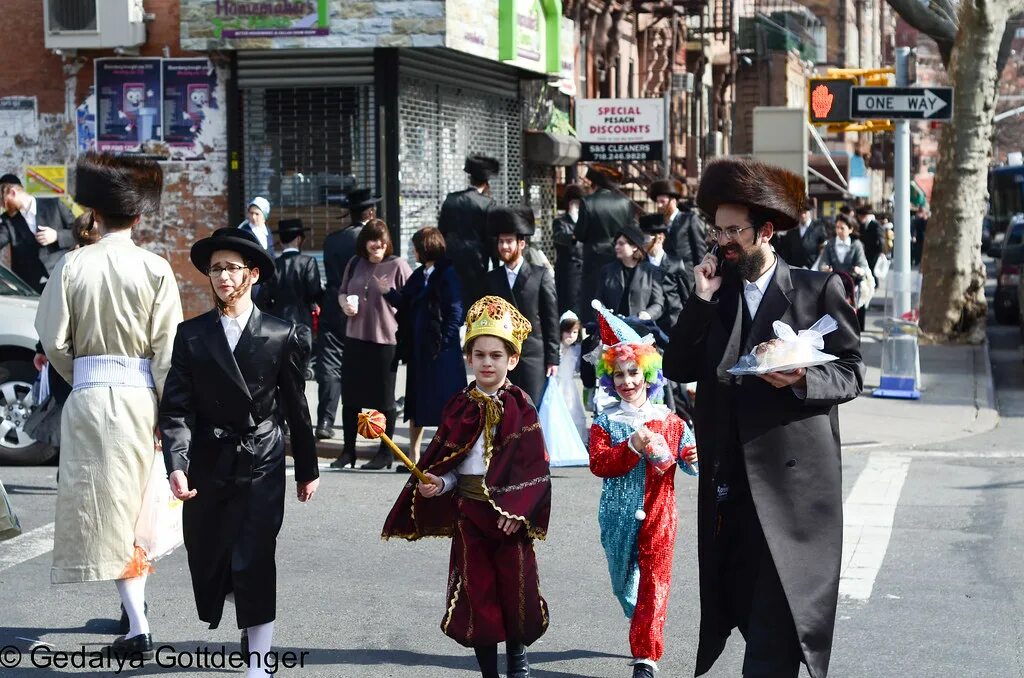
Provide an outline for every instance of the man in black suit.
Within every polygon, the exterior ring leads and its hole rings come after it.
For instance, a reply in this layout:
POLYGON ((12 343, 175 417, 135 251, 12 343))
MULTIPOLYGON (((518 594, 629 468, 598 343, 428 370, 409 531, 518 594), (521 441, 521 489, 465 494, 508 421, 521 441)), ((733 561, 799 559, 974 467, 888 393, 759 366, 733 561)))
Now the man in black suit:
POLYGON ((671 257, 680 261, 690 270, 701 262, 707 250, 705 224, 691 204, 685 205, 680 204, 684 194, 684 187, 681 181, 673 179, 665 179, 652 182, 648 192, 649 197, 657 204, 659 212, 664 216, 668 229, 665 241, 665 249, 671 257))
POLYGON ((323 255, 326 277, 326 289, 323 299, 317 347, 316 378, 318 385, 318 409, 315 435, 319 439, 331 438, 341 396, 341 372, 343 361, 343 347, 346 331, 346 317, 342 312, 337 297, 346 267, 355 254, 358 236, 365 224, 376 217, 376 206, 381 200, 379 196, 374 196, 370 189, 357 188, 349 192, 341 204, 348 211, 341 217, 348 222, 343 228, 328 235, 323 244, 323 255))
POLYGON ((583 261, 582 246, 576 239, 574 233, 585 192, 581 184, 568 184, 565 188, 561 201, 565 211, 554 219, 552 225, 552 237, 556 254, 554 275, 560 313, 570 310, 576 312, 579 299, 579 293, 582 276, 583 261))
POLYGON ((581 319, 585 322, 593 320, 594 314, 591 304, 601 283, 602 270, 609 264, 615 262, 614 238, 624 228, 632 224, 634 219, 634 206, 631 200, 621 193, 617 185, 622 179, 622 173, 609 166, 594 164, 589 167, 586 178, 596 189, 583 199, 578 220, 574 232, 576 240, 583 244, 583 256, 582 279, 577 306, 581 319))
POLYGON ((808 198, 808 203, 800 213, 799 222, 797 227, 779 234, 779 244, 778 253, 791 267, 800 268, 811 268, 819 256, 828 238, 827 232, 824 222, 814 219, 814 208, 813 198, 808 198))
POLYGON ((496 159, 479 155, 466 157, 464 168, 469 177, 470 186, 463 190, 450 193, 446 196, 438 218, 438 227, 445 239, 447 255, 451 261, 461 283, 463 298, 463 309, 469 309, 474 302, 485 294, 484 275, 488 268, 488 261, 494 259, 493 244, 487 229, 488 213, 496 204, 490 193, 490 181, 500 170, 500 164, 496 159))
POLYGON ((827 675, 835 623, 843 539, 841 447, 837 406, 857 397, 863 386, 864 366, 860 355, 856 316, 838 276, 793 268, 774 255, 769 243, 776 229, 794 228, 805 198, 804 180, 790 171, 749 160, 725 159, 710 163, 702 175, 697 201, 704 214, 714 215, 712 234, 720 248, 695 269, 695 288, 674 329, 664 357, 664 375, 677 382, 699 381, 694 421, 701 464, 698 493, 698 546, 701 616, 695 675, 706 674, 719 656, 732 629, 738 627, 746 642, 743 675, 796 678, 802 661, 816 678, 827 675), (827 364, 740 378, 727 372, 743 354, 774 337, 773 321, 782 321, 797 331, 806 329, 827 314, 836 320, 837 328, 824 336, 824 351, 838 358, 827 364))
POLYGON ((539 406, 547 377, 555 375, 559 361, 559 316, 553 275, 547 267, 530 265, 523 256, 527 238, 535 232, 535 221, 532 209, 526 206, 493 209, 488 221, 490 230, 497 238, 497 252, 502 265, 486 274, 486 293, 502 297, 514 305, 530 322, 533 329, 523 344, 518 367, 509 373, 509 379, 529 395, 535 406, 539 406))
POLYGON ((662 276, 662 286, 664 294, 664 309, 657 323, 666 334, 670 333, 678 318, 689 296, 693 283, 692 274, 682 262, 668 254, 664 247, 669 228, 662 213, 641 215, 639 226, 644 235, 645 249, 649 263, 660 269, 662 276))
POLYGON ((883 254, 885 247, 885 230, 876 219, 872 209, 868 206, 861 206, 856 211, 856 218, 859 225, 859 236, 864 248, 865 253, 870 268, 873 272, 878 258, 883 254))
POLYGON ((54 266, 64 253, 75 246, 72 226, 74 219, 69 209, 57 198, 36 198, 25 191, 19 179, 11 173, 0 177, 0 195, 3 201, 4 212, 0 218, 0 248, 11 246, 11 270, 37 291, 41 292, 54 266))
POLYGON ((258 307, 273 315, 300 325, 312 332, 313 312, 320 303, 323 293, 317 262, 313 257, 300 253, 305 234, 312 229, 303 226, 302 219, 281 219, 276 232, 282 244, 282 253, 275 258, 276 275, 272 281, 261 286, 264 296, 258 307))

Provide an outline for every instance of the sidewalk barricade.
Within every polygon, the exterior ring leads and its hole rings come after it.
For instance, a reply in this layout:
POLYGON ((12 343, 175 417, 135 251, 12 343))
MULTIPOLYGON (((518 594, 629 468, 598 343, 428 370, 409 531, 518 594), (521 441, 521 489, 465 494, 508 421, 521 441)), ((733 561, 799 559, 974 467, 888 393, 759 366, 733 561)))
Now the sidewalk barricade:
POLYGON ((918 345, 919 327, 919 307, 921 276, 916 271, 904 272, 890 270, 886 282, 887 291, 883 324, 883 338, 881 376, 879 386, 872 394, 876 397, 911 399, 920 399, 920 365, 918 345))

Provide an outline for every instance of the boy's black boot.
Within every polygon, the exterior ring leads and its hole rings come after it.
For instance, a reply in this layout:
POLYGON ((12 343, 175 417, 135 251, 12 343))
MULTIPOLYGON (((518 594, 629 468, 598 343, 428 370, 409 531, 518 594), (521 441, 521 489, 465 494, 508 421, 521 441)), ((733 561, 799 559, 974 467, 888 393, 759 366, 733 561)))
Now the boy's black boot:
POLYGON ((508 678, 530 678, 530 669, 526 653, 526 648, 522 643, 515 641, 506 641, 507 665, 507 672, 508 678))
POLYGON ((497 644, 473 648, 481 671, 482 678, 500 678, 497 668, 497 644))
POLYGON ((634 665, 632 677, 635 678, 654 678, 655 674, 654 668, 648 664, 643 663, 634 665))

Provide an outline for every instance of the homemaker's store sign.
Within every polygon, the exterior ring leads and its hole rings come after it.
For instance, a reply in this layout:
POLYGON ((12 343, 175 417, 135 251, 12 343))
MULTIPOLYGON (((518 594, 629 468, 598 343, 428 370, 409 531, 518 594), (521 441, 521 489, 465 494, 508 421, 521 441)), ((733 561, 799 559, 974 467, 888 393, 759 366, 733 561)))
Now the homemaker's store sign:
POLYGON ((664 99, 578 99, 576 103, 576 130, 582 146, 581 161, 630 161, 657 160, 662 158, 665 126, 664 115, 664 99))

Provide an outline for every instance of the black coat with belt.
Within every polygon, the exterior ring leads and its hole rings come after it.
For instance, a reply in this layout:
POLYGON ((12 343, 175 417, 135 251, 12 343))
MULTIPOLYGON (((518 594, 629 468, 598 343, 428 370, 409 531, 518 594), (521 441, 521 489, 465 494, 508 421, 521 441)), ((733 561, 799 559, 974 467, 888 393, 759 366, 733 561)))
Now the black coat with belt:
MULTIPOLYGON (((662 270, 647 261, 642 261, 637 266, 628 291, 628 317, 637 317, 640 312, 646 311, 654 322, 658 322, 665 311, 665 298, 662 270)), ((625 289, 625 267, 617 260, 603 268, 599 279, 600 283, 594 298, 598 299, 608 309, 617 312, 625 289)))
POLYGON ((681 261, 689 267, 697 266, 701 263, 707 251, 706 230, 703 220, 694 209, 684 209, 677 212, 669 226, 669 232, 665 242, 665 249, 672 257, 681 261))
POLYGON ((750 493, 793 617, 803 654, 812 678, 824 678, 829 664, 836 611, 842 548, 842 484, 838 405, 856 398, 862 391, 864 371, 854 309, 846 303, 843 285, 838 276, 791 268, 781 260, 744 338, 742 283, 738 277, 728 276, 710 303, 692 295, 674 329, 664 357, 665 377, 678 382, 698 381, 695 415, 695 433, 702 466, 698 489, 698 553, 700 568, 701 622, 695 675, 707 672, 721 652, 734 622, 724 613, 728 608, 714 568, 716 505, 715 465, 730 455, 742 455, 750 493), (772 322, 780 319, 796 331, 808 328, 826 313, 836 319, 840 328, 825 336, 825 352, 839 357, 835 362, 806 369, 806 397, 801 398, 790 388, 776 389, 759 377, 734 377, 726 371, 755 345, 773 337, 772 322))
POLYGON ((35 236, 20 212, 13 215, 3 214, 0 218, 0 251, 9 244, 11 247, 11 267, 14 273, 35 289, 41 292, 50 273, 56 263, 65 252, 76 245, 72 228, 74 219, 71 212, 58 198, 36 198, 36 226, 44 226, 56 230, 57 240, 50 245, 42 246, 35 240, 35 236))
POLYGON ((530 396, 535 406, 539 406, 546 381, 546 370, 548 365, 558 365, 560 360, 559 347, 560 335, 558 310, 553 276, 547 267, 535 266, 523 261, 513 287, 509 287, 506 269, 502 266, 488 272, 486 276, 487 293, 502 297, 514 305, 532 325, 532 331, 523 343, 519 365, 509 373, 510 381, 521 388, 530 396))
POLYGON ((781 257, 792 267, 805 268, 811 268, 821 252, 821 248, 828 238, 825 226, 819 219, 810 224, 802 236, 798 227, 786 231, 781 237, 780 247, 778 251, 781 257))
POLYGON ((296 250, 284 251, 275 261, 276 276, 268 283, 262 285, 263 302, 260 307, 276 317, 312 328, 313 307, 321 303, 323 295, 319 270, 315 259, 296 250))
POLYGON ((614 248, 614 236, 624 227, 634 222, 634 208, 632 202, 620 192, 601 188, 583 199, 578 220, 574 231, 575 239, 583 245, 583 278, 580 288, 580 296, 578 310, 584 322, 593 318, 591 302, 596 296, 604 267, 615 261, 614 248))
POLYGON ((233 353, 230 349, 216 309, 178 325, 171 364, 160 405, 159 425, 167 471, 183 470, 197 495, 184 503, 184 536, 199 618, 216 628, 221 618, 225 594, 233 591, 239 629, 275 619, 276 593, 275 541, 283 520, 285 488, 284 441, 276 417, 280 408, 288 421, 296 482, 308 482, 319 476, 314 441, 304 389, 303 372, 310 350, 307 338, 292 324, 254 309, 233 353))
POLYGON ((464 309, 468 310, 470 305, 485 294, 483 277, 488 267, 488 261, 493 259, 494 249, 487 227, 488 214, 496 202, 491 196, 482 194, 474 186, 464 190, 449 193, 442 206, 438 219, 438 227, 446 241, 446 254, 459 277, 462 288, 464 309))

